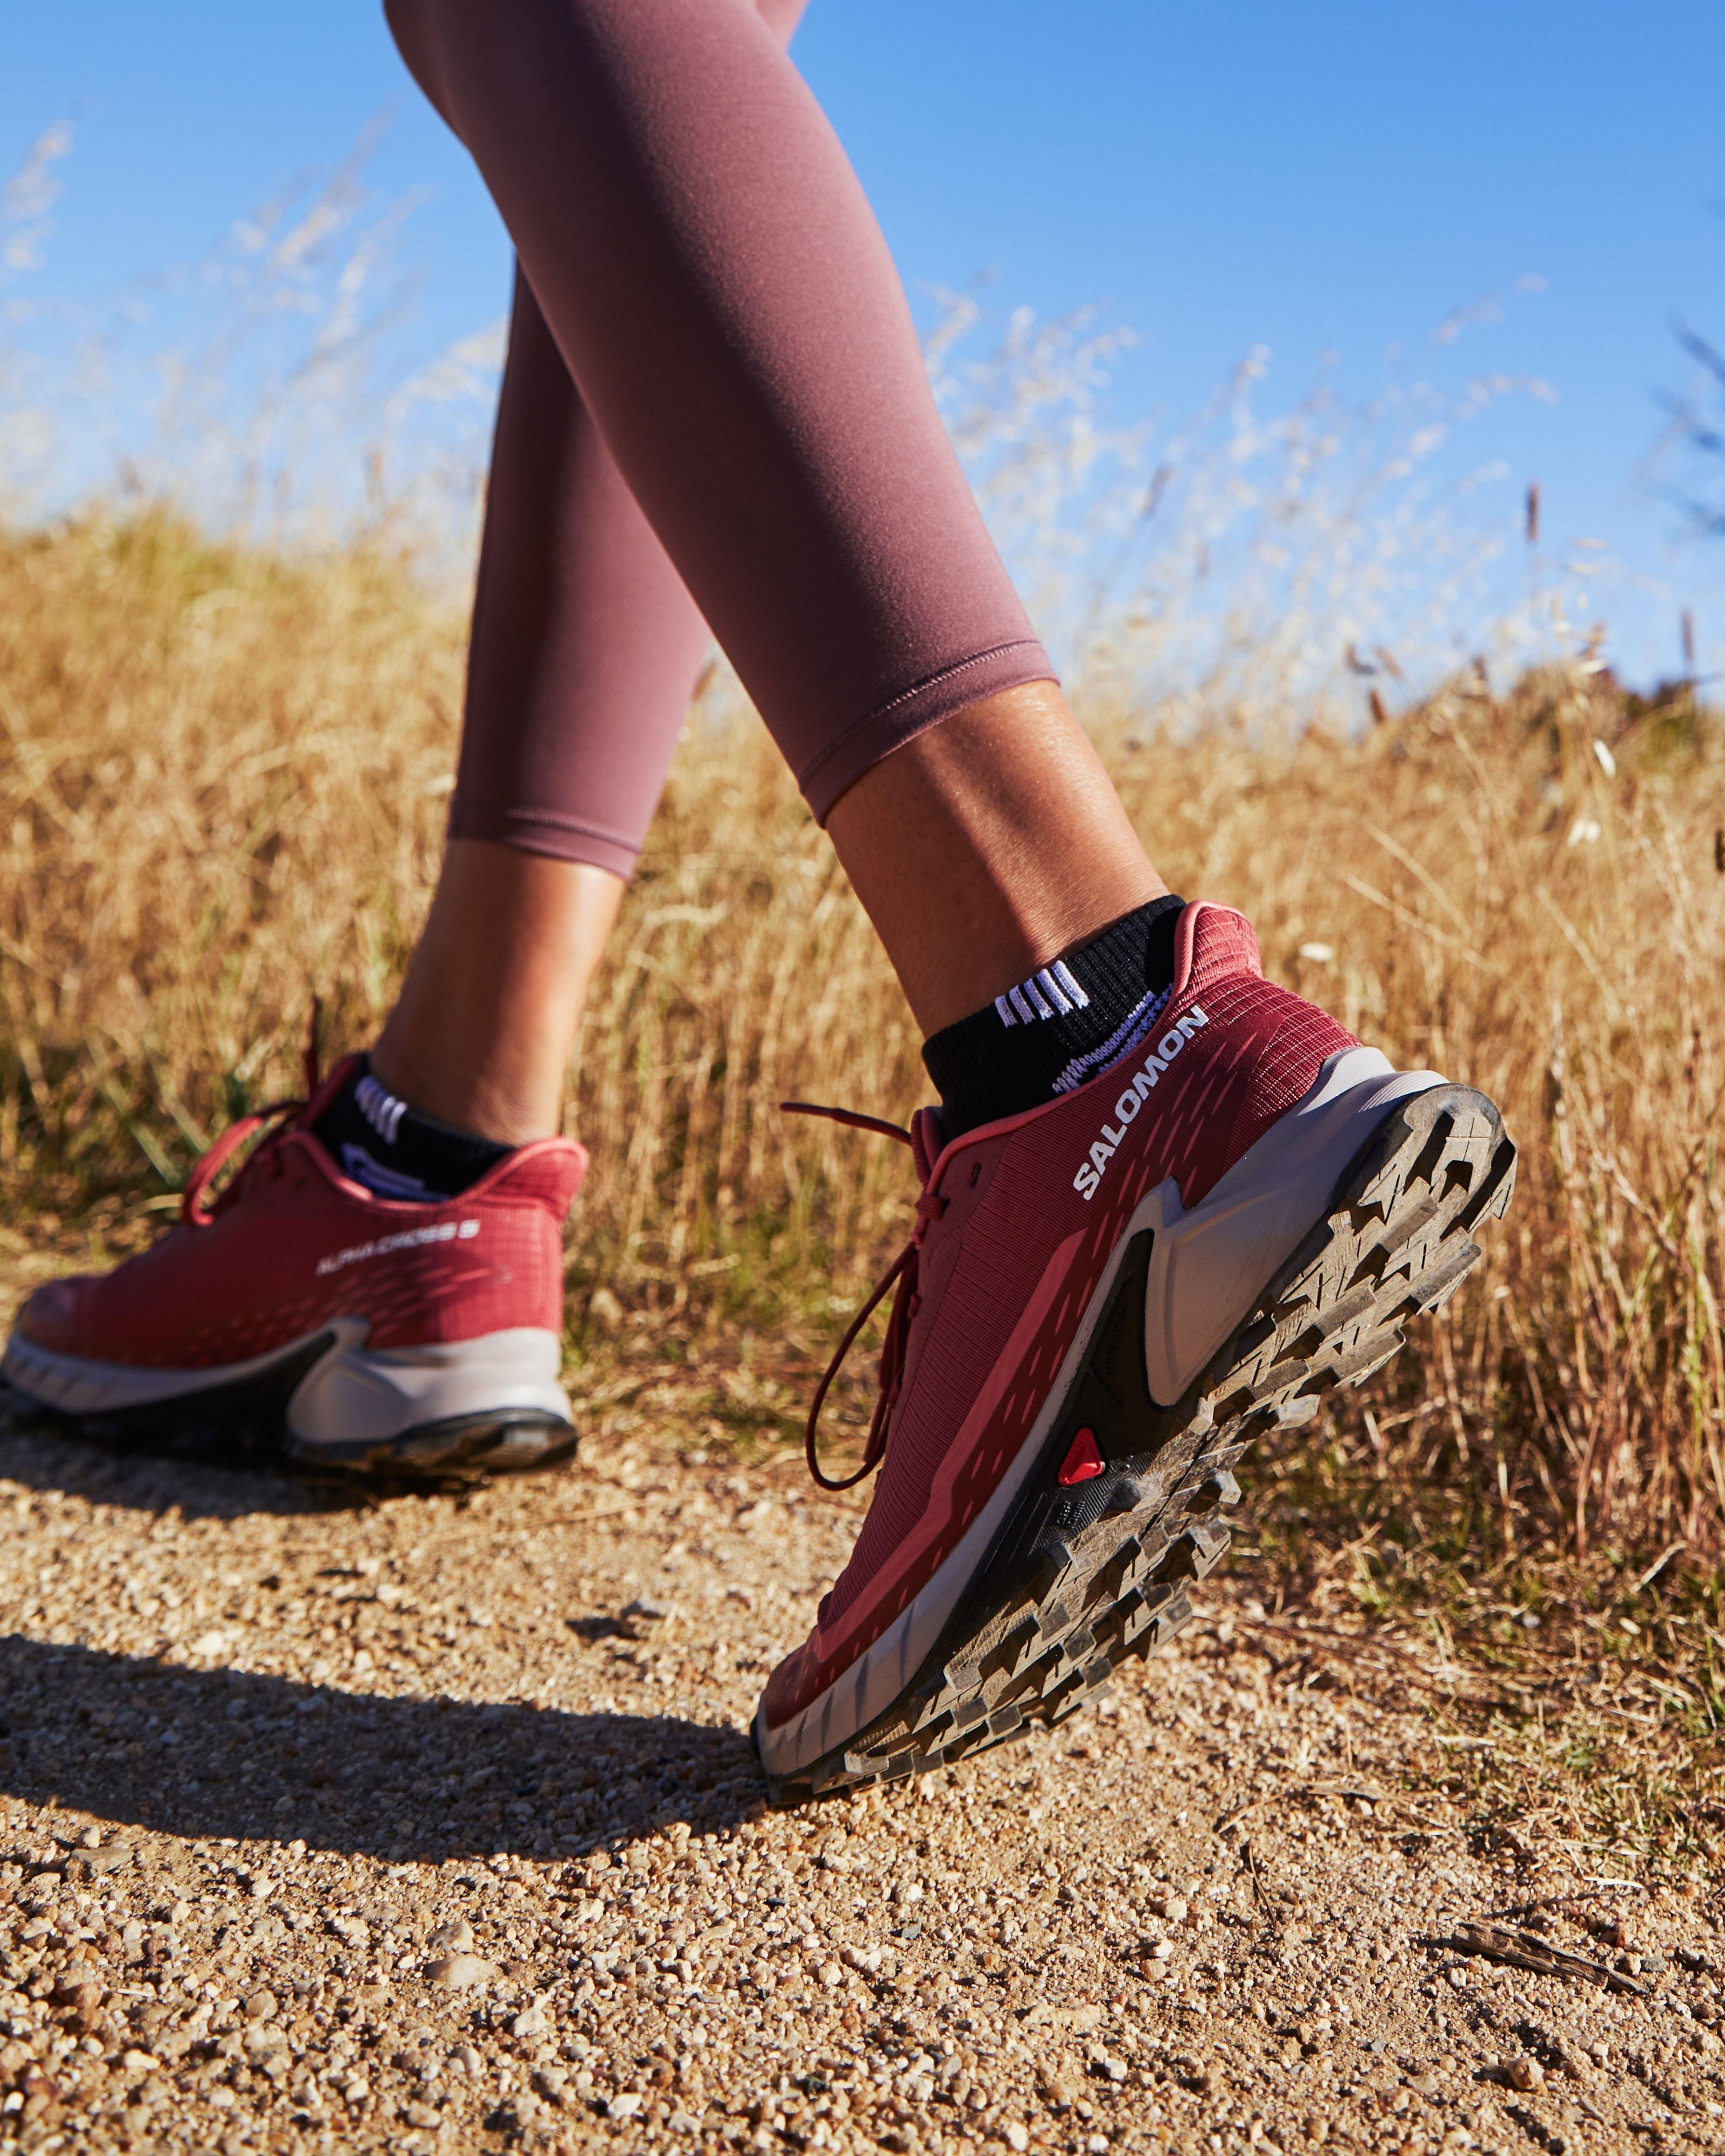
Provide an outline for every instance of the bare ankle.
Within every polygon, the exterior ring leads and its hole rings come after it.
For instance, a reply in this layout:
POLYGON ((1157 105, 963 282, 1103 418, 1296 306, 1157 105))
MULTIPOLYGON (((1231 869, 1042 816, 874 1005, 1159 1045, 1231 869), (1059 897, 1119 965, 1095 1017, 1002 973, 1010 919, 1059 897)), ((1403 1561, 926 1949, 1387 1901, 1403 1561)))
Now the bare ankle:
POLYGON ((875 765, 835 804, 828 824, 842 861, 886 947, 923 1031, 929 1034, 983 1007, 1027 975, 1168 890, 1146 855, 1093 748, 1053 684, 1034 683, 993 696, 942 721, 875 765))
POLYGON ((560 1127, 572 1047, 590 981, 602 957, 624 887, 616 875, 593 865, 530 855, 490 841, 458 839, 450 844, 431 911, 397 1004, 373 1050, 372 1065, 381 1081, 422 1113, 511 1146, 554 1133, 560 1127))

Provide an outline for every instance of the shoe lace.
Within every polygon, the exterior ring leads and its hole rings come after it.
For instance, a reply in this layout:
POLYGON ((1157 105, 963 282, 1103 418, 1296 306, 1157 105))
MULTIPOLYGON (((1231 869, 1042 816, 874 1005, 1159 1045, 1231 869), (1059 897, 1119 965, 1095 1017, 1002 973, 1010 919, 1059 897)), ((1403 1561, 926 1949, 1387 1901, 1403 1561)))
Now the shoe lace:
MULTIPOLYGON (((811 1477, 823 1489, 839 1492, 854 1487, 870 1474, 884 1455, 891 1418, 899 1398, 910 1327, 916 1308, 920 1250, 928 1225, 945 1210, 945 1202, 926 1185, 919 1199, 911 1237, 850 1323, 816 1388, 805 1427, 805 1456, 811 1477), (864 1325, 896 1282, 896 1287, 880 1352, 877 1397, 862 1462, 853 1475, 838 1479, 829 1476, 820 1465, 818 1440, 819 1419, 825 1398, 864 1325)), ((854 1111, 798 1101, 781 1102, 782 1111, 822 1117, 914 1146, 912 1133, 901 1126, 854 1111)))
POLYGON ((276 1142, 316 1093, 320 1081, 318 1040, 321 1025, 321 1004, 314 998, 304 1056, 305 1092, 304 1097, 281 1100, 244 1115, 223 1132, 192 1168, 182 1190, 180 1216, 185 1224, 195 1229, 208 1227, 221 1211, 229 1205, 261 1161, 270 1160, 273 1172, 280 1172, 280 1158, 276 1142), (207 1204, 202 1202, 221 1169, 254 1135, 272 1125, 272 1129, 224 1188, 207 1204))

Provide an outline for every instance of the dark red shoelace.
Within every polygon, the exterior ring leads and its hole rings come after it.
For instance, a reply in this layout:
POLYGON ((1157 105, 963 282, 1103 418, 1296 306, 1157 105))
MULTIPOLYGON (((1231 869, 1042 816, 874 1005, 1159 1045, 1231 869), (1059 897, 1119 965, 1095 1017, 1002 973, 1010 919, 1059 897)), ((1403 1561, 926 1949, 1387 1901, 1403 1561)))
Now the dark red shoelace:
MULTIPOLYGON (((805 1427, 805 1455, 811 1476, 819 1486, 835 1492, 854 1487, 872 1472, 884 1455, 891 1415, 899 1399, 908 1332, 916 1309, 919 1252, 928 1224, 944 1210, 944 1202, 926 1186, 919 1200, 911 1237, 852 1321, 816 1389, 805 1427), (855 1473, 841 1479, 829 1478, 819 1462, 818 1423, 824 1401, 862 1327, 896 1281, 896 1288, 880 1356, 878 1394, 862 1462, 855 1473)), ((783 1111, 819 1116, 912 1145, 911 1132, 886 1120, 840 1108, 795 1101, 780 1103, 783 1111)))

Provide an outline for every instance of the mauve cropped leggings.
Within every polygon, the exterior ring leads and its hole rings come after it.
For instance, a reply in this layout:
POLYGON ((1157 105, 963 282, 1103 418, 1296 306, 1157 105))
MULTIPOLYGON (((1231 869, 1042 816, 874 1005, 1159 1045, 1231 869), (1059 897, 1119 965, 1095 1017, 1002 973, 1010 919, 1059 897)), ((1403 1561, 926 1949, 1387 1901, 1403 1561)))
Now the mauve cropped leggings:
POLYGON ((516 244, 518 270, 481 554, 452 831, 629 874, 649 823, 710 636, 717 639, 774 735, 817 819, 875 762, 965 704, 1053 672, 988 536, 937 415, 910 316, 885 243, 842 150, 785 50, 804 0, 385 0, 390 25, 410 69, 475 160, 516 244))

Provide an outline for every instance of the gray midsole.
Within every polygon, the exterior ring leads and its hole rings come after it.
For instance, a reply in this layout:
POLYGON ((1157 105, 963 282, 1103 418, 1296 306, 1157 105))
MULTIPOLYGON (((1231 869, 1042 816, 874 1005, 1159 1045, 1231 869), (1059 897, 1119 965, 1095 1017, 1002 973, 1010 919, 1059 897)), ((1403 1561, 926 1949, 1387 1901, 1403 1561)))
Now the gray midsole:
POLYGON ((152 1407, 263 1378, 325 1338, 329 1347, 297 1383, 285 1409, 288 1429, 300 1447, 387 1441, 428 1424, 482 1414, 526 1410, 569 1419, 569 1404, 559 1382, 561 1344, 556 1332, 540 1327, 507 1327, 471 1340, 390 1349, 367 1349, 367 1321, 348 1317, 335 1318, 264 1355, 207 1368, 162 1371, 59 1354, 13 1333, 0 1373, 20 1392, 67 1414, 86 1415, 152 1407))

